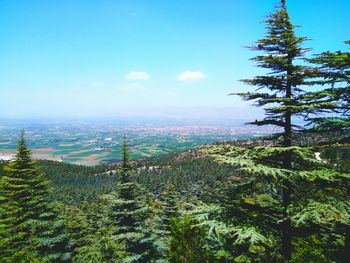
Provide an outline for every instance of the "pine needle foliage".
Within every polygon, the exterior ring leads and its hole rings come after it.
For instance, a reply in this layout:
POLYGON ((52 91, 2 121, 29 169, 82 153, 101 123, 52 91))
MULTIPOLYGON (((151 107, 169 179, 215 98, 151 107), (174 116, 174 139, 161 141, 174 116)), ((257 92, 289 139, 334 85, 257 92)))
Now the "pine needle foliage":
POLYGON ((216 205, 196 204, 192 210, 185 212, 185 216, 190 217, 191 222, 195 225, 191 227, 202 233, 205 241, 203 247, 210 257, 211 262, 272 262, 277 261, 278 257, 276 259, 277 244, 276 240, 271 233, 264 231, 256 225, 251 224, 251 225, 243 221, 232 223, 234 222, 229 220, 223 207, 216 205))
POLYGON ((109 211, 109 217, 112 224, 115 228, 115 239, 120 242, 125 244, 125 249, 128 254, 124 262, 148 262, 154 255, 153 239, 150 231, 145 223, 150 211, 146 204, 145 195, 145 191, 141 185, 132 180, 132 171, 128 154, 128 147, 126 138, 125 137, 122 151, 123 157, 121 181, 117 185, 115 191, 109 195, 110 208, 109 211))
MULTIPOLYGON (((307 93, 304 99, 318 105, 326 102, 334 104, 330 107, 332 115, 325 117, 324 116, 320 117, 309 118, 310 123, 315 125, 314 130, 318 132, 328 133, 330 132, 338 134, 337 142, 350 142, 350 51, 342 51, 332 52, 328 51, 317 55, 310 59, 308 61, 314 64, 317 68, 317 74, 314 75, 313 82, 316 85, 326 86, 323 90, 307 93)), ((346 44, 350 46, 350 41, 345 41, 346 44)))
POLYGON ((116 263, 122 263, 128 255, 125 251, 125 246, 113 237, 114 227, 110 228, 102 227, 98 231, 91 235, 85 237, 87 244, 79 248, 77 255, 74 258, 73 262, 78 263, 107 263, 111 262, 116 263))
POLYGON ((40 258, 44 261, 53 262, 62 262, 69 261, 70 257, 68 237, 64 225, 64 221, 59 217, 56 206, 50 202, 50 193, 46 176, 37 167, 35 161, 31 160, 30 151, 26 145, 23 131, 18 144, 16 160, 5 166, 5 175, 2 176, 0 182, 0 234, 1 238, 0 245, 2 258, 11 262, 11 259, 24 251, 29 256, 36 258, 40 258))
POLYGON ((291 260, 292 244, 291 221, 288 215, 288 210, 293 192, 290 179, 291 173, 288 172, 292 167, 293 160, 292 151, 288 148, 296 144, 293 141, 293 134, 299 132, 303 127, 294 123, 296 118, 305 118, 309 115, 332 108, 335 104, 330 101, 320 101, 316 103, 304 99, 306 93, 304 87, 312 84, 308 79, 314 75, 314 69, 306 66, 299 62, 306 59, 305 55, 309 49, 302 47, 307 38, 296 36, 295 31, 295 27, 292 23, 289 16, 286 5, 286 1, 282 0, 280 4, 272 14, 268 16, 265 22, 267 33, 265 37, 259 40, 250 49, 254 51, 258 51, 263 53, 252 59, 259 67, 268 70, 267 74, 262 76, 257 76, 251 79, 244 79, 242 82, 257 88, 254 92, 238 93, 231 94, 240 96, 247 101, 254 101, 255 106, 264 108, 265 112, 265 118, 261 120, 256 120, 248 124, 261 126, 270 125, 278 127, 281 131, 275 136, 281 138, 280 145, 289 149, 282 153, 282 170, 273 166, 269 167, 258 165, 249 169, 254 173, 260 173, 275 174, 276 177, 284 176, 282 191, 283 207, 284 211, 282 229, 282 245, 283 255, 285 260, 291 260))
POLYGON ((163 230, 167 233, 169 233, 171 229, 171 220, 179 215, 179 210, 178 206, 179 198, 179 193, 177 192, 175 187, 173 183, 169 182, 168 182, 162 195, 163 197, 163 203, 162 201, 163 211, 162 221, 163 227, 162 225, 163 230))
MULTIPOLYGON (((313 63, 318 69, 316 74, 313 80, 315 85, 320 85, 326 88, 322 90, 306 94, 305 99, 315 104, 321 104, 325 102, 334 103, 330 110, 331 114, 309 118, 310 124, 314 124, 311 131, 321 133, 329 140, 324 143, 326 148, 330 149, 334 156, 332 159, 336 164, 338 169, 344 171, 348 170, 350 161, 348 156, 344 155, 340 155, 349 151, 348 145, 350 141, 350 55, 349 51, 339 51, 333 52, 327 51, 313 57, 309 62, 313 63)), ((339 187, 346 187, 345 195, 340 193, 338 197, 339 202, 328 202, 329 206, 334 209, 325 209, 325 213, 330 214, 336 210, 338 214, 342 214, 348 217, 349 209, 347 201, 350 195, 349 178, 339 187)), ((345 240, 344 255, 343 262, 350 262, 350 229, 349 224, 343 224, 345 227, 345 240)), ((350 41, 345 41, 345 44, 350 45, 350 41)), ((337 218, 334 218, 334 222, 338 222, 337 218)), ((313 203, 314 208, 318 203, 313 203)), ((321 113, 324 111, 318 111, 321 113)))
POLYGON ((181 219, 179 218, 174 218, 171 220, 172 224, 172 228, 170 241, 169 248, 169 263, 184 263, 188 262, 199 263, 207 263, 211 262, 209 253, 205 250, 204 245, 205 244, 204 235, 205 235, 204 230, 198 227, 195 227, 196 222, 193 221, 190 216, 186 216, 181 219))
POLYGON ((242 82, 257 88, 255 92, 239 93, 234 93, 231 95, 238 95, 247 101, 255 101, 254 105, 260 107, 264 107, 266 117, 262 120, 258 120, 248 123, 259 126, 268 125, 278 126, 282 128, 283 146, 291 146, 291 134, 298 126, 292 124, 292 116, 302 116, 314 106, 301 100, 304 93, 303 86, 308 85, 307 80, 308 76, 312 75, 309 68, 297 62, 305 59, 305 55, 308 49, 302 47, 307 38, 296 36, 294 31, 295 27, 292 23, 288 14, 285 1, 282 1, 281 5, 277 7, 276 11, 267 17, 266 23, 267 35, 262 39, 258 40, 256 44, 250 47, 251 50, 263 53, 251 59, 256 62, 259 67, 269 70, 268 74, 264 76, 258 76, 252 79, 244 79, 242 82))
MULTIPOLYGON (((311 147, 300 147, 294 146, 286 148, 276 147, 265 147, 243 148, 228 145, 204 146, 201 151, 211 156, 218 162, 232 165, 236 170, 241 172, 240 176, 232 178, 233 183, 226 188, 221 188, 222 196, 219 200, 231 224, 243 224, 243 226, 253 226, 263 233, 283 239, 280 230, 285 219, 283 196, 283 186, 287 180, 294 190, 290 197, 290 203, 287 208, 287 215, 291 222, 291 229, 294 237, 307 237, 311 234, 326 232, 328 237, 332 235, 346 236, 350 217, 349 212, 350 207, 348 190, 350 173, 340 170, 338 166, 323 160, 315 159, 315 149, 311 147), (283 158, 285 151, 292 157, 291 169, 284 169, 283 158)), ((334 258, 338 257, 340 249, 338 245, 338 254, 333 254, 334 258)))

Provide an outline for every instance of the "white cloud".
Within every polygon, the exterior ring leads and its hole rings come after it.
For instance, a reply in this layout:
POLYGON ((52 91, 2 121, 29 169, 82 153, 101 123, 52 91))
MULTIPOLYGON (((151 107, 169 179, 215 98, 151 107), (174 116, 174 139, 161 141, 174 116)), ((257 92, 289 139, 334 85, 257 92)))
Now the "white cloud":
POLYGON ((186 71, 177 76, 177 80, 181 81, 192 80, 200 80, 205 78, 206 76, 203 72, 197 71, 186 71))
POLYGON ((101 87, 106 85, 106 83, 99 81, 95 81, 90 84, 90 85, 94 87, 101 87))
POLYGON ((132 81, 139 80, 146 80, 150 79, 150 75, 146 72, 138 71, 133 71, 129 72, 129 73, 125 75, 125 79, 128 80, 132 81))

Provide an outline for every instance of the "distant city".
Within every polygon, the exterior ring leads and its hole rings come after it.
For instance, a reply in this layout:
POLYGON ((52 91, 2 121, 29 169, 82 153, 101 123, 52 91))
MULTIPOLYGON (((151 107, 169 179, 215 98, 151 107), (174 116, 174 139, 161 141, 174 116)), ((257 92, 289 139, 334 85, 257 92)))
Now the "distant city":
POLYGON ((162 119, 143 120, 128 119, 108 120, 99 121, 95 120, 83 121, 70 120, 60 121, 34 120, 30 121, 10 120, 4 120, 0 122, 0 160, 11 160, 14 156, 20 131, 24 129, 28 147, 32 149, 33 158, 50 160, 85 165, 93 165, 118 161, 120 157, 120 148, 124 135, 127 136, 131 149, 131 158, 149 158, 176 151, 183 151, 199 145, 225 141, 244 139, 271 134, 273 130, 265 127, 261 128, 249 125, 244 125, 244 121, 237 121, 217 120, 213 121, 207 120, 178 121, 162 119))

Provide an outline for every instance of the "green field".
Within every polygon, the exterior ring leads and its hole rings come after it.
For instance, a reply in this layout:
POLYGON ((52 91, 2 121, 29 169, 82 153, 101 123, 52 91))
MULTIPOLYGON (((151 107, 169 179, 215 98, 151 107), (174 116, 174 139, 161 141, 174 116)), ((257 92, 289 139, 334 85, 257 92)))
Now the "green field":
POLYGON ((21 130, 24 128, 28 146, 32 149, 34 158, 39 159, 45 159, 87 165, 95 165, 101 163, 108 163, 120 160, 120 146, 124 135, 128 135, 127 136, 131 150, 131 158, 145 158, 154 157, 174 151, 179 151, 188 149, 199 145, 234 139, 245 138, 268 133, 269 131, 258 131, 247 128, 245 132, 242 132, 242 126, 238 127, 194 126, 187 126, 175 125, 171 126, 157 125, 127 125, 129 126, 99 124, 100 125, 86 124, 52 124, 48 123, 34 124, 30 123, 26 124, 13 123, 9 123, 0 127, 0 153, 15 153, 17 140, 21 130), (240 132, 234 132, 237 127, 240 132))

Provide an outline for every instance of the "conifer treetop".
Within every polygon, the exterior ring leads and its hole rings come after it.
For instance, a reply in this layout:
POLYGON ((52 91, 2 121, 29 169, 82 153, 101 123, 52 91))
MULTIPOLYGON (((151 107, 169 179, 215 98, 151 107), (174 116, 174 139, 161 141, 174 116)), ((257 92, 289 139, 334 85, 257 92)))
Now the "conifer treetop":
POLYGON ((286 9, 286 0, 281 0, 281 4, 282 8, 286 9))
POLYGON ((128 141, 126 135, 123 137, 122 152, 122 178, 123 182, 128 182, 130 179, 130 170, 131 170, 129 154, 128 141))
MULTIPOLYGON (((314 103, 302 100, 305 90, 305 86, 309 85, 310 74, 314 74, 310 68, 298 62, 305 59, 305 54, 310 50, 303 47, 304 42, 309 38, 297 36, 294 30, 295 26, 292 23, 286 8, 286 2, 281 0, 281 3, 272 14, 268 15, 265 21, 266 26, 266 35, 249 48, 260 53, 250 60, 255 61, 258 67, 268 70, 267 74, 241 80, 242 82, 256 88, 251 92, 243 92, 229 94, 241 96, 244 101, 252 101, 254 106, 261 107, 265 110, 265 118, 247 123, 260 126, 267 125, 278 126, 284 139, 283 146, 291 146, 291 135, 299 130, 303 128, 293 123, 293 117, 304 117, 315 112, 314 103)), ((330 108, 331 106, 327 101, 317 106, 330 108)))

